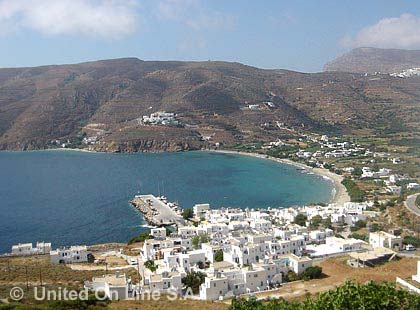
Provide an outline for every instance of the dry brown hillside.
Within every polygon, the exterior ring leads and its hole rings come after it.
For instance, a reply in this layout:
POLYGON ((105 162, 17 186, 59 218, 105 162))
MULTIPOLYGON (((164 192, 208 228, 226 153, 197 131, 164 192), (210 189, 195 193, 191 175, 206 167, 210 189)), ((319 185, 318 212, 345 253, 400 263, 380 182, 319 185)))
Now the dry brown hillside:
POLYGON ((206 132, 219 142, 228 144, 275 139, 280 135, 276 130, 266 130, 260 124, 279 122, 319 132, 346 132, 362 127, 377 132, 412 130, 411 126, 417 126, 419 118, 420 78, 403 79, 380 75, 373 78, 350 73, 330 72, 310 74, 281 70, 264 70, 236 63, 218 62, 172 62, 144 61, 133 58, 126 58, 69 65, 49 66, 30 68, 0 69, 0 149, 24 150, 46 148, 52 139, 72 139, 93 126, 106 130, 109 134, 99 148, 106 151, 125 151, 193 149, 202 147, 201 135, 206 132), (184 124, 195 125, 188 128, 147 127, 138 125, 136 118, 156 111, 176 112, 184 124), (240 110, 242 106, 253 103, 262 105, 259 111, 240 110), (262 102, 274 102, 271 108, 262 102))

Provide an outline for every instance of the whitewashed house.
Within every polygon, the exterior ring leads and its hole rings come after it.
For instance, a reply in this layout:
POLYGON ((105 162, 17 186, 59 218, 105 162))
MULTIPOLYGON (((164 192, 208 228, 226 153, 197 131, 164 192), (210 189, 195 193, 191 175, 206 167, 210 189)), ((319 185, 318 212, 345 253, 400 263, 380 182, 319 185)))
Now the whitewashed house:
POLYGON ((369 233, 369 244, 374 248, 384 247, 390 249, 399 251, 403 249, 403 241, 401 237, 385 232, 382 231, 378 232, 373 232, 369 233))
POLYGON ((253 219, 250 223, 250 227, 256 230, 257 231, 263 232, 267 232, 271 229, 272 225, 271 221, 264 219, 260 218, 262 219, 253 219))
POLYGON ((178 228, 178 236, 180 236, 182 238, 190 238, 197 234, 197 228, 193 226, 183 226, 178 228))
POLYGON ((207 276, 204 283, 200 287, 200 299, 205 300, 216 300, 221 299, 228 293, 229 289, 228 284, 228 280, 225 276, 220 273, 216 273, 215 275, 211 276, 207 276))
POLYGON ((51 250, 51 243, 41 242, 37 242, 36 247, 33 247, 32 243, 27 243, 23 244, 13 245, 12 248, 11 254, 14 255, 36 255, 49 254, 51 250))
POLYGON ((183 286, 182 281, 182 276, 180 272, 174 271, 172 272, 164 271, 160 274, 154 274, 150 273, 148 276, 148 280, 150 291, 157 291, 161 293, 171 293, 175 292, 181 294, 183 286))
POLYGON ((328 229, 327 227, 327 229, 319 230, 314 230, 309 232, 309 237, 312 242, 320 243, 326 240, 326 238, 334 236, 334 233, 332 229, 328 229))
POLYGON ((223 251, 222 250, 221 246, 215 245, 213 245, 209 243, 203 243, 201 246, 202 250, 205 252, 205 256, 207 260, 211 263, 214 263, 215 261, 215 256, 216 252, 221 251, 223 251))
POLYGON ((127 279, 126 275, 123 273, 116 273, 114 274, 108 274, 101 276, 93 277, 91 282, 86 282, 84 287, 97 292, 105 293, 104 294, 108 299, 113 300, 124 300, 130 297, 128 292, 131 291, 131 279, 127 279))
POLYGON ((260 244, 248 243, 244 245, 232 244, 231 246, 224 249, 224 260, 233 263, 241 265, 239 266, 247 265, 257 262, 264 257, 265 244, 260 244))
POLYGON ((18 245, 13 245, 11 254, 16 255, 31 255, 33 254, 33 250, 32 243, 28 243, 22 244, 19 243, 18 245))
POLYGON ((182 253, 179 255, 180 267, 184 269, 186 271, 190 271, 192 267, 193 267, 200 263, 205 263, 206 261, 206 252, 203 250, 196 250, 185 253, 182 253))
POLYGON ((198 204, 194 205, 193 210, 194 215, 196 218, 200 218, 205 217, 206 212, 209 210, 210 210, 210 205, 206 203, 207 204, 198 204))
POLYGON ((192 250, 192 243, 191 239, 187 238, 167 238, 163 240, 148 239, 144 241, 141 253, 141 255, 144 260, 157 259, 163 259, 163 254, 160 250, 177 247, 181 247, 186 250, 192 250))
POLYGON ((54 250, 51 251, 50 254, 51 263, 56 264, 63 264, 80 263, 84 263, 88 262, 88 254, 87 247, 85 246, 70 246, 72 247, 67 247, 54 250))
POLYGON ((163 226, 162 228, 155 228, 151 229, 150 234, 154 239, 165 239, 166 237, 166 230, 163 226))
POLYGON ((35 249, 36 250, 36 254, 49 254, 52 248, 51 247, 51 243, 43 242, 37 242, 35 249))
POLYGON ((307 245, 305 249, 313 253, 310 254, 311 257, 316 257, 327 256, 342 253, 357 251, 361 250, 363 245, 366 245, 367 243, 361 240, 350 238, 345 239, 334 237, 326 237, 325 244, 313 245, 307 245))

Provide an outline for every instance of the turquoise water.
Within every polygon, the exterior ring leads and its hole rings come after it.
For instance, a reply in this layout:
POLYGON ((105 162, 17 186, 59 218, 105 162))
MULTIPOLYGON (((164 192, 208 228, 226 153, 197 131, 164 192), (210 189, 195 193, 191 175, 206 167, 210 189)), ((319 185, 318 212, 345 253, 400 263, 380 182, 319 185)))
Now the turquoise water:
POLYGON ((48 241, 53 243, 53 247, 76 244, 94 244, 114 241, 123 242, 145 229, 143 218, 127 203, 137 192, 158 194, 163 193, 172 201, 177 201, 184 207, 191 207, 196 203, 209 203, 215 208, 230 206, 255 208, 260 207, 282 207, 313 202, 326 202, 331 198, 332 184, 320 177, 303 173, 295 167, 262 159, 238 155, 198 152, 149 154, 112 154, 65 151, 39 151, 35 152, 0 152, 0 252, 8 252, 12 244, 27 242, 48 241))

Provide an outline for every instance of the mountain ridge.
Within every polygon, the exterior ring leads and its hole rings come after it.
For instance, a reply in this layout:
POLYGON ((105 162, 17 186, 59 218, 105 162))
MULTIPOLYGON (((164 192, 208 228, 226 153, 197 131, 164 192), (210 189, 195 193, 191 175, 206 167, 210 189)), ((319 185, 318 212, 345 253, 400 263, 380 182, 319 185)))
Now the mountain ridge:
POLYGON ((414 123, 420 98, 419 79, 412 78, 405 81, 382 74, 375 81, 357 74, 336 72, 304 73, 279 69, 261 69, 234 62, 220 62, 146 61, 130 57, 73 64, 33 67, 0 69, 0 149, 41 149, 49 147, 51 140, 73 140, 84 132, 92 134, 91 124, 100 124, 100 128, 109 133, 94 147, 107 151, 138 151, 179 150, 205 147, 208 143, 203 141, 203 136, 210 135, 213 143, 231 145, 256 141, 276 140, 285 134, 275 125, 282 122, 288 126, 323 132, 346 132, 359 128, 367 128, 371 130, 386 130, 398 119, 409 125, 414 123), (181 122, 189 126, 177 129, 160 126, 144 126, 137 121, 141 117, 157 111, 164 111, 176 113, 181 122), (261 108, 257 110, 242 109, 248 104, 258 104, 261 108), (263 102, 273 102, 272 108, 263 102))
POLYGON ((323 70, 326 71, 333 71, 359 73, 367 73, 372 74, 376 72, 387 73, 398 73, 402 71, 416 67, 420 67, 420 50, 388 49, 368 47, 362 47, 354 49, 339 56, 333 60, 325 64, 323 70))

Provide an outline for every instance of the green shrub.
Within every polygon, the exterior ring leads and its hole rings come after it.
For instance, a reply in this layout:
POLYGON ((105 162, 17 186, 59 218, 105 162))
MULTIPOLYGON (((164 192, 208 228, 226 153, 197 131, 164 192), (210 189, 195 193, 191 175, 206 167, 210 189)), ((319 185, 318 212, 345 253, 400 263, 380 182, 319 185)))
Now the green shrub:
POLYGON ((308 298, 304 301, 289 302, 284 300, 274 299, 267 301, 256 300, 255 298, 245 299, 233 299, 229 310, 325 310, 339 310, 343 309, 354 310, 362 309, 369 310, 414 310, 419 309, 420 301, 420 296, 404 290, 397 289, 394 284, 369 282, 365 284, 359 284, 355 282, 349 281, 333 290, 321 293, 315 298, 308 298))
POLYGON ((182 215, 185 220, 186 220, 190 219, 194 217, 193 209, 189 208, 185 208, 184 210, 183 208, 182 215))
POLYGON ((346 188, 349 195, 351 199, 351 201, 356 202, 361 202, 363 201, 364 191, 361 190, 356 183, 349 178, 345 178, 342 182, 342 183, 346 188))
POLYGON ((224 257, 223 256, 223 250, 220 249, 216 251, 214 257, 214 261, 219 262, 223 261, 224 257))
POLYGON ((139 236, 131 238, 128 242, 129 245, 138 242, 142 242, 148 239, 150 239, 153 237, 150 234, 150 230, 143 232, 139 234, 139 236))

